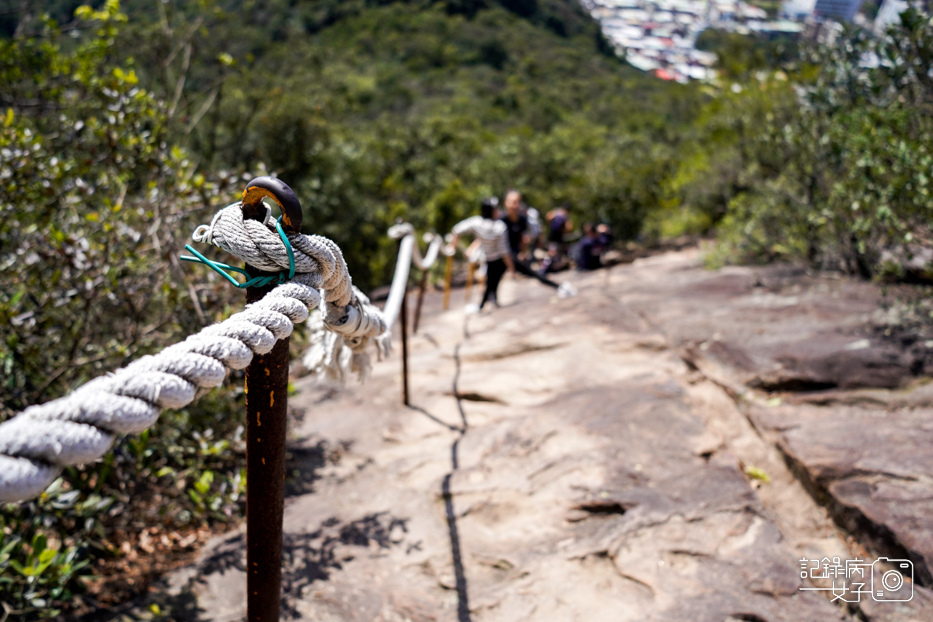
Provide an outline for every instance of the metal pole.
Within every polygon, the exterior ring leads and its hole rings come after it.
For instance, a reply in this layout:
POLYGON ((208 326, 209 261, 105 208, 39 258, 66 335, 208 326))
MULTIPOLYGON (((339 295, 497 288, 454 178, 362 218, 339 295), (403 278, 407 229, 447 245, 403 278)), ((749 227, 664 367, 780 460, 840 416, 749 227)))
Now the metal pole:
POLYGON ((453 256, 451 255, 446 257, 443 300, 443 310, 445 311, 449 309, 449 305, 451 286, 453 262, 453 256))
MULTIPOLYGON (((247 561, 247 622, 279 622, 282 557, 282 528, 284 499, 286 420, 289 358, 289 338, 278 341, 268 354, 254 356, 246 372, 245 388, 247 407, 246 437, 247 441, 247 496, 246 501, 247 523, 246 551, 247 561)), ((300 205, 289 187, 274 178, 262 177, 251 181, 244 193, 243 217, 262 220, 266 212, 261 199, 267 195, 282 207, 284 231, 299 232, 301 221, 300 205)), ((276 285, 247 289, 246 303, 258 301, 276 285)), ((266 274, 247 264, 246 269, 251 276, 266 274)))
POLYGON ((417 334, 420 321, 421 312, 425 294, 429 272, 428 270, 423 270, 419 286, 419 291, 416 306, 414 317, 412 334, 417 334))
MULTIPOLYGON (((407 406, 410 405, 409 396, 408 369, 408 336, 407 319, 408 315, 407 300, 408 291, 406 282, 401 305, 400 313, 402 351, 402 382, 403 386, 402 403, 407 406)), ((401 240, 398 247, 401 248, 401 240)))
MULTIPOLYGON (((247 452, 247 618, 249 622, 278 622, 281 581, 283 508, 284 502, 285 448, 289 347, 289 337, 277 342, 270 353, 254 357, 246 372, 247 423, 246 428, 247 452)), ((273 286, 247 289, 247 304, 261 299, 273 286)), ((247 270, 251 276, 263 273, 248 266, 247 270)))

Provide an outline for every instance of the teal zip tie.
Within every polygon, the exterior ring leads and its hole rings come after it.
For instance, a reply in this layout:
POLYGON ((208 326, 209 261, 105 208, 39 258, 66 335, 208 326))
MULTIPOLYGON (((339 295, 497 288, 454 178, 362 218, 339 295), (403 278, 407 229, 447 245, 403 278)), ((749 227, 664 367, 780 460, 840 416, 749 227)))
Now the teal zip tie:
POLYGON ((230 271, 249 276, 246 270, 208 259, 190 245, 185 245, 185 249, 194 254, 194 257, 181 255, 180 260, 204 264, 222 276, 233 285, 238 288, 260 287, 275 283, 282 284, 292 279, 295 274, 295 266, 294 253, 291 245, 281 226, 281 216, 276 222, 276 229, 285 246, 289 260, 289 270, 280 272, 274 275, 262 276, 257 276, 249 279, 243 283, 240 283, 226 271, 230 271))

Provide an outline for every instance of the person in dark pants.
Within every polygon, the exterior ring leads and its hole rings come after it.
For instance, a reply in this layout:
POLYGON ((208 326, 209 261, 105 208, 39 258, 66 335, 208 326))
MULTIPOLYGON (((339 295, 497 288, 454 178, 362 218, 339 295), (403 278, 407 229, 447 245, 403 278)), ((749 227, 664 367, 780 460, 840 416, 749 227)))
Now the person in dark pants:
POLYGON ((482 300, 479 306, 481 310, 488 300, 497 307, 499 306, 497 295, 499 285, 508 267, 504 259, 501 258, 487 263, 485 288, 482 300))
POLYGON ((472 234, 482 245, 485 254, 487 265, 486 285, 480 308, 481 310, 488 300, 498 307, 497 293, 499 284, 507 269, 514 273, 515 267, 509 250, 506 225, 498 217, 498 200, 495 196, 483 200, 481 204, 480 215, 471 217, 455 225, 452 230, 453 236, 452 245, 456 247, 459 236, 465 233, 472 234))
POLYGON ((505 201, 506 214, 501 221, 507 226, 508 234, 509 248, 515 271, 527 276, 534 278, 546 285, 557 289, 561 288, 559 284, 534 271, 530 264, 521 259, 529 244, 530 236, 528 232, 529 224, 527 217, 521 213, 521 195, 517 190, 511 189, 507 191, 505 201))
POLYGON ((516 189, 509 189, 506 193, 504 202, 505 212, 501 219, 508 229, 508 238, 510 251, 514 259, 523 259, 528 251, 530 239, 530 223, 522 208, 521 195, 516 189))

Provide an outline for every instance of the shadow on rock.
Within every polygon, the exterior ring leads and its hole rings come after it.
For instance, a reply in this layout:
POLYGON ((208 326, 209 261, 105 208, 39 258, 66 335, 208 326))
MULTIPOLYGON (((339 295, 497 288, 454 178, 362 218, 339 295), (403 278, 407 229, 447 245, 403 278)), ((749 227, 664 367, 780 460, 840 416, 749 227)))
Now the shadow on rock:
POLYGON ((196 596, 188 589, 178 594, 170 594, 166 592, 148 595, 143 599, 139 599, 122 606, 115 608, 99 609, 75 619, 76 622, 123 622, 148 621, 207 622, 211 617, 205 617, 206 612, 198 605, 196 596))
MULTIPOLYGON (((375 513, 346 523, 336 518, 327 519, 313 532, 286 534, 283 539, 281 620, 297 619, 302 616, 295 606, 296 601, 307 596, 306 592, 316 581, 328 579, 332 571, 342 569, 342 564, 355 558, 357 547, 368 551, 390 548, 403 542, 408 532, 408 519, 394 517, 384 513, 375 513)), ((198 565, 192 578, 180 589, 173 590, 164 584, 157 590, 118 609, 97 611, 80 618, 78 622, 132 622, 141 621, 208 622, 204 610, 198 606, 197 585, 207 583, 205 577, 234 571, 242 575, 236 579, 245 581, 245 534, 239 533, 224 540, 198 565)))
POLYGON ((321 477, 320 471, 326 466, 339 463, 345 452, 349 450, 352 445, 352 441, 340 440, 335 443, 322 439, 312 445, 304 444, 288 445, 286 452, 286 487, 285 494, 286 498, 312 493, 315 491, 314 485, 321 477))
POLYGON ((402 542, 408 531, 407 524, 409 519, 395 518, 384 512, 369 515, 347 523, 342 523, 336 518, 329 519, 313 532, 298 534, 286 534, 283 543, 282 614, 283 619, 295 619, 302 617, 292 604, 305 596, 306 589, 319 580, 327 580, 332 570, 341 569, 343 562, 351 561, 355 556, 354 551, 345 547, 363 547, 369 549, 387 549, 402 542))

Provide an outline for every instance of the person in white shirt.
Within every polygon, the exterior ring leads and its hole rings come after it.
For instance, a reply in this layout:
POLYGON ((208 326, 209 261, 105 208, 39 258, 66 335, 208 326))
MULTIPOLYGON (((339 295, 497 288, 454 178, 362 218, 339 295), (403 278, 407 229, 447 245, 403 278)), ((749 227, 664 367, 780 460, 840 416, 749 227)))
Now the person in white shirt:
POLYGON ((498 286, 507 269, 513 275, 515 270, 510 252, 507 236, 507 226, 499 220, 498 209, 498 199, 493 196, 482 201, 479 215, 468 218, 455 225, 452 230, 453 236, 452 244, 455 248, 459 237, 463 234, 470 234, 480 241, 485 254, 487 266, 486 283, 480 309, 489 301, 498 306, 497 296, 498 286))

